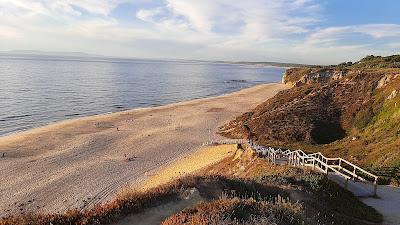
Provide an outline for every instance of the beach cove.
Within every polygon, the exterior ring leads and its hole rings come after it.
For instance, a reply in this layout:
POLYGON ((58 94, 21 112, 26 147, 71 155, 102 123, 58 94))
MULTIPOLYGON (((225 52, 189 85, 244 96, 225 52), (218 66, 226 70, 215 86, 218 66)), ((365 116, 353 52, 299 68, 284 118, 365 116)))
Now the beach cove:
POLYGON ((215 133, 219 126, 239 115, 250 110, 260 103, 273 96, 278 92, 290 87, 282 84, 273 83, 259 85, 221 96, 188 101, 156 107, 136 109, 114 113, 80 118, 57 123, 0 138, 0 152, 5 153, 5 157, 0 159, 0 169, 2 176, 0 186, 2 193, 0 197, 0 216, 30 211, 41 212, 63 212, 68 209, 75 208, 85 209, 102 202, 109 200, 124 187, 143 181, 154 171, 174 162, 198 150, 204 142, 214 139, 223 139, 215 133))

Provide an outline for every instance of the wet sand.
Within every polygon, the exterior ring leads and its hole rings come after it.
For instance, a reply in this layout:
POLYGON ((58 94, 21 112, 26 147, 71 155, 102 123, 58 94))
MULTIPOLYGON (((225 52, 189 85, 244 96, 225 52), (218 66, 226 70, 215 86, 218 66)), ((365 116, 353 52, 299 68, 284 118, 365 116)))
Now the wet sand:
POLYGON ((5 158, 0 158, 1 181, 0 186, 0 216, 28 211, 41 212, 61 212, 71 208, 89 208, 95 204, 111 199, 119 190, 129 185, 139 184, 151 173, 181 158, 189 155, 201 147, 202 143, 214 139, 224 139, 215 134, 218 127, 237 116, 253 108, 258 104, 273 96, 279 91, 290 87, 280 84, 264 84, 222 96, 195 100, 157 107, 137 109, 103 115, 94 116, 70 120, 12 135, 0 138, 0 154, 5 153, 5 158))

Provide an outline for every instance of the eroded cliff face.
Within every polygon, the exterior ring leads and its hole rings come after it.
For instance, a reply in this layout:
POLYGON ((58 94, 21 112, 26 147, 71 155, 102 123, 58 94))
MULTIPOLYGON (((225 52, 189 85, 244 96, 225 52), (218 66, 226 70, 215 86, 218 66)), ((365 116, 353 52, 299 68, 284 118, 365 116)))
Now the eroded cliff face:
POLYGON ((393 150, 386 153, 397 151, 398 156, 388 160, 389 155, 378 160, 388 163, 400 162, 400 119, 400 69, 396 68, 373 69, 351 68, 317 68, 296 68, 288 69, 283 79, 284 83, 293 85, 293 88, 281 92, 273 98, 261 104, 251 111, 242 115, 220 128, 220 134, 235 138, 250 138, 262 144, 279 146, 308 145, 312 147, 323 145, 327 149, 335 149, 346 158, 354 157, 359 161, 369 157, 368 153, 375 150, 369 148, 372 142, 378 145, 381 140, 375 138, 385 135, 391 138, 389 149, 393 150), (347 149, 345 154, 334 146, 357 148, 357 156, 346 154, 352 151, 347 149), (390 113, 388 120, 380 118, 386 113, 390 113), (364 140, 358 147, 352 146, 355 142, 364 140), (399 123, 395 122, 397 117, 399 123))
POLYGON ((301 86, 306 84, 325 83, 331 81, 340 79, 346 76, 349 70, 331 69, 309 68, 291 68, 286 71, 283 77, 283 83, 296 87, 301 86))

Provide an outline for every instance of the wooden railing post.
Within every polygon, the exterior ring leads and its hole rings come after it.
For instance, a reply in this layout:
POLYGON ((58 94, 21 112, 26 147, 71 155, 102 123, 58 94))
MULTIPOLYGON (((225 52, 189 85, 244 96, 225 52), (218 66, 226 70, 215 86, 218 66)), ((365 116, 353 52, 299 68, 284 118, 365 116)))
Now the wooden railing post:
POLYGON ((296 155, 297 154, 293 153, 292 158, 292 165, 295 166, 296 166, 296 155))
POLYGON ((323 155, 319 152, 310 154, 307 154, 300 150, 293 151, 289 150, 275 149, 271 147, 266 148, 256 144, 250 145, 256 152, 266 156, 268 161, 276 165, 278 156, 277 153, 281 156, 284 155, 288 160, 288 165, 295 166, 301 166, 303 167, 308 166, 323 172, 328 176, 330 171, 335 172, 345 178, 345 188, 347 189, 349 184, 348 183, 350 179, 353 180, 357 179, 361 181, 368 181, 363 176, 368 176, 375 179, 373 183, 374 186, 373 191, 374 196, 377 196, 378 181, 378 177, 374 174, 371 173, 344 159, 340 158, 328 158, 323 155), (358 169, 360 176, 356 173, 358 169), (347 169, 349 167, 354 168, 351 172, 351 168, 347 169), (312 166, 310 161, 310 160, 312 160, 312 166), (342 164, 345 163, 345 166, 342 164), (347 165, 348 167, 344 167, 347 165))
POLYGON ((329 159, 325 158, 325 172, 327 176, 328 174, 328 169, 329 171, 328 164, 328 160, 329 159))
POLYGON ((272 155, 273 163, 276 164, 276 154, 274 152, 272 155))
POLYGON ((313 158, 313 170, 315 170, 315 158, 313 158))
POLYGON ((271 152, 271 157, 270 155, 271 159, 271 163, 274 164, 275 163, 274 160, 274 154, 275 153, 271 152))

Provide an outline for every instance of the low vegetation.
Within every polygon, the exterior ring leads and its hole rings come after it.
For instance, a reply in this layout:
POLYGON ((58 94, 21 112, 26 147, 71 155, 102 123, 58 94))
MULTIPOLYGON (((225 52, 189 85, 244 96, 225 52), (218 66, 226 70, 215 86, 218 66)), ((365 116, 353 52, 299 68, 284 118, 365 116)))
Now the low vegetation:
POLYGON ((88 211, 82 212, 74 210, 62 214, 40 215, 33 214, 12 216, 0 220, 0 224, 108 224, 130 214, 140 213, 149 208, 177 200, 186 190, 196 188, 205 202, 200 202, 192 208, 186 209, 165 219, 164 224, 374 224, 382 221, 382 216, 372 208, 365 205, 350 193, 329 180, 323 175, 298 168, 271 165, 263 159, 259 158, 250 150, 239 151, 235 156, 225 159, 217 164, 199 171, 196 175, 182 178, 144 192, 126 192, 110 202, 102 205, 98 205, 88 211))
POLYGON ((238 117, 234 120, 221 127, 220 133, 228 137, 239 138, 250 138, 260 144, 286 148, 300 148, 309 152, 316 152, 320 151, 325 155, 345 158, 362 166, 376 170, 380 167, 400 167, 400 155, 398 151, 400 147, 400 55, 386 57, 374 56, 368 56, 355 63, 348 62, 333 66, 305 67, 288 69, 284 78, 284 82, 293 85, 291 89, 280 92, 279 94, 258 106, 253 110, 238 117))
POLYGON ((139 192, 127 193, 121 196, 108 203, 102 205, 98 205, 88 211, 81 212, 78 210, 71 210, 61 214, 24 214, 6 217, 0 220, 0 224, 8 225, 17 224, 52 224, 56 225, 79 224, 107 224, 128 214, 141 212, 146 208, 154 206, 163 202, 175 199, 180 190, 186 186, 190 186, 191 182, 195 182, 189 178, 184 180, 179 180, 172 183, 155 188, 143 193, 139 192))
POLYGON ((214 174, 218 171, 225 176, 236 177, 237 182, 245 180, 247 185, 243 188, 248 191, 246 195, 228 194, 210 202, 206 202, 171 216, 165 220, 163 224, 371 224, 382 222, 382 216, 372 208, 363 204, 353 195, 329 180, 323 175, 297 168, 271 165, 246 151, 240 158, 227 159, 203 172, 214 174), (289 193, 289 198, 279 195, 269 195, 265 191, 262 195, 258 192, 260 185, 264 187, 277 187, 289 193), (237 168, 232 170, 226 168, 237 168), (254 188, 255 184, 259 188, 254 188), (240 215, 236 214, 239 210, 240 215))
POLYGON ((340 64, 338 65, 346 68, 395 68, 400 68, 400 55, 395 55, 383 57, 382 56, 378 56, 370 55, 353 64, 353 63, 349 62, 340 64))
POLYGON ((165 225, 188 224, 255 224, 253 225, 262 224, 298 225, 304 224, 305 220, 302 215, 302 205, 299 203, 294 203, 277 196, 274 200, 256 200, 252 198, 245 199, 234 197, 235 198, 224 197, 207 203, 201 203, 191 209, 186 209, 177 214, 166 219, 162 224, 165 225))

